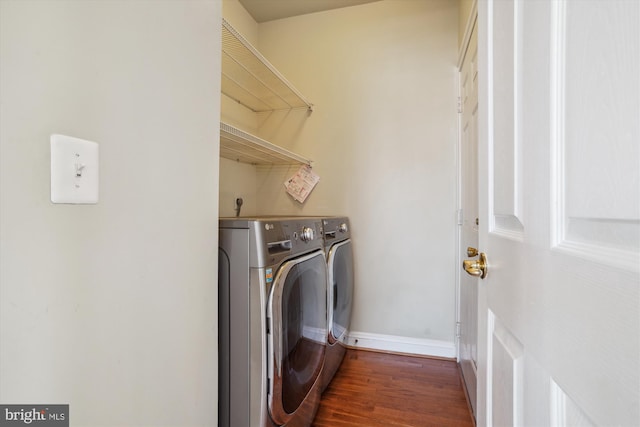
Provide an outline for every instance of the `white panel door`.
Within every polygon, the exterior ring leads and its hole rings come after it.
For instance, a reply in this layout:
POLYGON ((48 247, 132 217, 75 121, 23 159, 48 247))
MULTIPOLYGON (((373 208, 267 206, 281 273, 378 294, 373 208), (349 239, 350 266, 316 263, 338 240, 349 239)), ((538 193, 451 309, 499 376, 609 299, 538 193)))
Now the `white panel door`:
MULTIPOLYGON (((477 127, 478 99, 477 84, 478 80, 477 65, 477 29, 474 24, 459 73, 460 83, 460 100, 462 108, 460 125, 461 205, 462 218, 460 230, 460 262, 467 256, 467 248, 478 249, 478 216, 477 127)), ((462 273, 459 277, 460 300, 459 305, 459 363, 468 397, 474 416, 476 411, 477 369, 477 332, 478 328, 477 319, 478 315, 477 280, 473 277, 462 273)))
POLYGON ((488 256, 488 277, 478 281, 478 389, 477 418, 479 426, 575 426, 640 426, 640 6, 638 0, 563 0, 529 1, 481 0, 478 5, 479 39, 479 249, 488 256))

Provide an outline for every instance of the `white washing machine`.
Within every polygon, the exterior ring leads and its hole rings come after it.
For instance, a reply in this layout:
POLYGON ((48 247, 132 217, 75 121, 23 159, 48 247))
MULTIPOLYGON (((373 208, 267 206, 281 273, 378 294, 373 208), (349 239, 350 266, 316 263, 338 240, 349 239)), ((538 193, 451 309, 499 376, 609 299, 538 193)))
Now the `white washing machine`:
POLYGON ((322 222, 320 218, 228 218, 219 221, 219 427, 310 426, 320 402, 322 371, 325 357, 327 330, 327 310, 326 303, 327 271, 323 245, 322 222))
POLYGON ((323 218, 324 241, 327 264, 328 278, 327 299, 329 331, 327 337, 327 344, 325 365, 322 376, 322 391, 324 391, 335 375, 346 353, 346 341, 349 331, 352 307, 354 282, 353 253, 350 230, 350 223, 348 217, 323 218))

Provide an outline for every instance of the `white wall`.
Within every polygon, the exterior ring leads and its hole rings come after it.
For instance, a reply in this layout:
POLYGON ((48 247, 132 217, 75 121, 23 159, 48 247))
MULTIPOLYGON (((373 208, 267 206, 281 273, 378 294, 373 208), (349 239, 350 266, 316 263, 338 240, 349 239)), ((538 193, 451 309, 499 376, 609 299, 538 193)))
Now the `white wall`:
MULTIPOLYGON (((363 5, 264 23, 259 26, 259 50, 315 104, 315 111, 308 119, 294 114, 284 118, 274 115, 263 120, 261 135, 309 156, 322 180, 299 214, 347 214, 353 225, 356 272, 355 303, 351 330, 373 333, 454 342, 455 294, 456 125, 457 2, 448 1, 385 0, 363 5)), ((271 182, 278 195, 265 189, 258 194, 258 204, 271 214, 288 213, 298 203, 282 197, 281 184, 287 177, 275 170, 258 175, 258 182, 271 182)))
POLYGON ((257 213, 262 214, 344 214, 351 217, 354 237, 356 272, 355 304, 352 325, 353 331, 453 343, 455 319, 455 268, 456 151, 456 73, 458 4, 450 1, 383 0, 379 2, 263 23, 258 26, 258 48, 316 107, 308 118, 304 110, 259 115, 259 136, 314 159, 314 169, 322 178, 303 207, 284 193, 282 184, 296 169, 287 167, 257 168, 257 213))
POLYGON ((0 2, 0 121, 0 403, 69 403, 73 426, 214 426, 217 420, 217 231, 219 82, 220 58, 220 3, 216 1, 163 2, 149 1, 5 1, 0 2), (60 133, 96 141, 100 149, 100 202, 96 205, 53 205, 49 198, 49 134, 60 133))

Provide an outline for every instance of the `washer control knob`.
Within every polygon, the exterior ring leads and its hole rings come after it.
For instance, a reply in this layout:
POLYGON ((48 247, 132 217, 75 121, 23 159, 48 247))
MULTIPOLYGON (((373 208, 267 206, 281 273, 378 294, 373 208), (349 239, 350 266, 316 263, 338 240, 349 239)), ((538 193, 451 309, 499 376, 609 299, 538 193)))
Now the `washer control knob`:
POLYGON ((308 242, 313 240, 315 236, 314 235, 314 231, 312 228, 308 227, 303 227, 303 228, 300 235, 301 239, 305 242, 308 242))
POLYGON ((344 233, 348 231, 348 227, 346 223, 342 223, 338 228, 338 230, 339 232, 344 233))

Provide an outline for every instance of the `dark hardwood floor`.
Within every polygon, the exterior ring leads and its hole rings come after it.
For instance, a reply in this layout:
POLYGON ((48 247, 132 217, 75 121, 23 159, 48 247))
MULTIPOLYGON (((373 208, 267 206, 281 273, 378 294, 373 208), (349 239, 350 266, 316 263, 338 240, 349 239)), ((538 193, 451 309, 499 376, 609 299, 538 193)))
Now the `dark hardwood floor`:
POLYGON ((429 426, 450 426, 461 427, 474 425, 460 380, 456 361, 433 359, 349 349, 339 370, 331 383, 324 393, 313 426, 318 427, 365 426, 369 427, 396 426, 424 427, 429 426))

